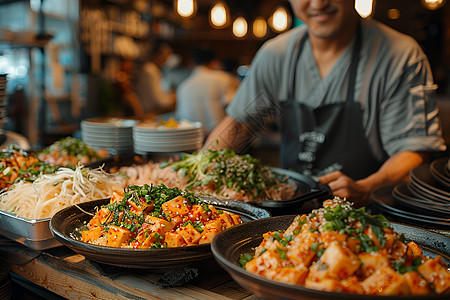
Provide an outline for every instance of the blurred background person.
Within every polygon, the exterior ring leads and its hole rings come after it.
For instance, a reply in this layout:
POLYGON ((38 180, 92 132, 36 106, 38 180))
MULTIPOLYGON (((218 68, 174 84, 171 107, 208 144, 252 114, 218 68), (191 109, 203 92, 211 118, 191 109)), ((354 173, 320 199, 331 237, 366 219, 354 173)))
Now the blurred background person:
POLYGON ((134 90, 136 96, 140 101, 144 115, 155 115, 172 111, 175 109, 176 98, 174 91, 165 91, 162 86, 163 76, 161 68, 173 52, 170 46, 166 43, 156 42, 151 51, 147 59, 137 72, 135 88, 134 90))
POLYGON ((206 136, 226 115, 225 110, 239 84, 239 80, 222 70, 218 70, 213 50, 208 48, 199 48, 192 51, 192 59, 195 66, 190 76, 180 84, 176 91, 177 102, 175 115, 178 120, 185 119, 189 121, 195 121, 202 122, 205 134, 206 136))
POLYGON ((167 92, 171 92, 176 91, 177 87, 190 75, 192 70, 190 66, 188 65, 187 60, 184 56, 178 53, 172 52, 168 57, 165 63, 161 67, 162 74, 163 78, 162 79, 162 86, 163 90, 167 92))

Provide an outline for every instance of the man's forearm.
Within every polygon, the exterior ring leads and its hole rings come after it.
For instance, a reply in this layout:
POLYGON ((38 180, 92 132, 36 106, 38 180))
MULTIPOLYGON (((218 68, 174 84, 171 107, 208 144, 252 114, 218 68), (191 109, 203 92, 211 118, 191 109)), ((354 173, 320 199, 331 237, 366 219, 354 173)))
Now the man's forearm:
POLYGON ((207 139, 204 145, 204 148, 215 149, 219 149, 228 148, 234 150, 239 153, 245 150, 248 146, 251 141, 251 136, 249 128, 247 125, 240 123, 227 115, 214 129, 210 134, 207 139))
POLYGON ((365 186, 368 190, 372 191, 378 188, 388 186, 392 186, 404 182, 408 182, 410 170, 417 166, 421 164, 427 159, 426 155, 419 153, 407 151, 403 151, 396 154, 389 158, 380 168, 377 172, 367 177, 356 182, 358 185, 365 186))

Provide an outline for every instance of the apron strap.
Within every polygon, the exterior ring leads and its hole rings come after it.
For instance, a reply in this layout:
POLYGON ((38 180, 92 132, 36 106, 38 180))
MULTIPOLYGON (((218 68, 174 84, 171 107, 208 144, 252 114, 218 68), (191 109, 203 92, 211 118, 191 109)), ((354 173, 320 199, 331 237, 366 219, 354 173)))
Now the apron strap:
POLYGON ((360 52, 362 44, 362 36, 361 23, 362 22, 358 21, 357 26, 355 43, 353 49, 350 68, 350 73, 348 83, 346 102, 353 102, 354 100, 354 87, 356 79, 358 65, 360 56, 360 52))

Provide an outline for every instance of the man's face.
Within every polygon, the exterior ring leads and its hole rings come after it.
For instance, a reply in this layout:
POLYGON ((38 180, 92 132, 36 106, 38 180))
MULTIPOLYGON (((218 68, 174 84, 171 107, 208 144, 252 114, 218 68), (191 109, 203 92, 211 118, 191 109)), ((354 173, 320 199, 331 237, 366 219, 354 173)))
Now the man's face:
POLYGON ((318 38, 328 39, 337 37, 347 29, 349 24, 354 24, 354 20, 357 18, 357 14, 354 8, 354 0, 289 0, 292 8, 296 16, 303 22, 308 25, 310 34, 318 38))

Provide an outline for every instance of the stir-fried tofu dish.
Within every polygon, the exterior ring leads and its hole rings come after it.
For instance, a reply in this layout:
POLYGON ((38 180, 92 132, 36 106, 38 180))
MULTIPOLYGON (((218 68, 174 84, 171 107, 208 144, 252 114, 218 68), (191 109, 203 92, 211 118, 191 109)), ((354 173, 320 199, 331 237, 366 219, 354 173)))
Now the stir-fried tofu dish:
POLYGON ((87 230, 81 231, 81 237, 83 242, 104 246, 127 248, 153 248, 180 247, 210 243, 216 234, 229 227, 242 223, 241 217, 223 210, 219 210, 196 197, 192 194, 183 191, 177 188, 169 188, 164 185, 152 186, 146 184, 142 186, 130 185, 124 188, 124 193, 114 192, 108 204, 101 207, 87 225, 87 230))
POLYGON ((365 208, 356 209, 347 201, 337 198, 325 201, 322 208, 314 210, 308 215, 297 216, 289 227, 283 231, 266 232, 263 236, 263 241, 255 250, 254 255, 242 254, 239 261, 247 271, 277 281, 323 291, 373 295, 421 295, 433 293, 444 293, 450 289, 450 274, 441 257, 429 258, 424 255, 420 247, 413 241, 405 241, 404 235, 394 232, 386 218, 380 215, 371 215, 365 212, 365 208))

